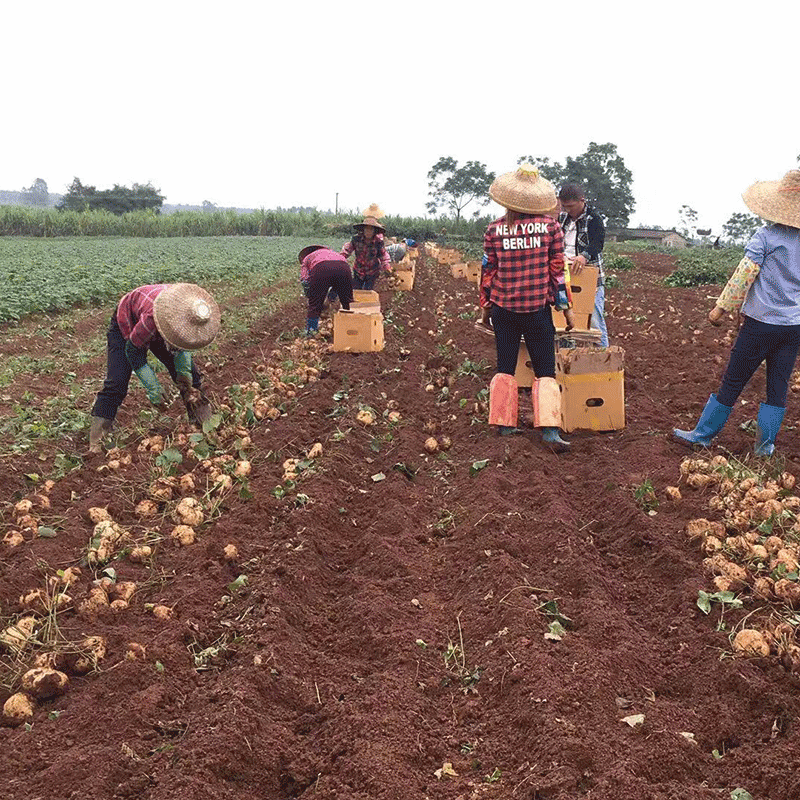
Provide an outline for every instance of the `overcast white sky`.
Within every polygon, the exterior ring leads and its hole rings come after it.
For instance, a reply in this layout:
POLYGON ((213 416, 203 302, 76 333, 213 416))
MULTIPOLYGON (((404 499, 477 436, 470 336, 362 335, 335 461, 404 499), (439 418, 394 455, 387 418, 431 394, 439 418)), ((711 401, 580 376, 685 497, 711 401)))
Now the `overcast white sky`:
POLYGON ((660 4, 614 0, 563 3, 507 2, 304 2, 145 0, 124 4, 86 0, 5 3, 0 57, 4 66, 1 189, 19 190, 41 176, 52 192, 63 192, 74 176, 99 188, 150 181, 173 203, 250 207, 309 205, 331 208, 361 209, 376 200, 389 214, 423 215, 427 198, 427 170, 443 155, 482 162, 498 174, 515 168, 518 156, 532 154, 559 160, 582 153, 590 142, 614 142, 633 175, 634 224, 675 225, 679 207, 686 202, 699 212, 699 224, 719 230, 732 212, 745 210, 740 193, 756 179, 777 179, 796 165, 800 147, 796 47, 800 2, 693 0, 660 4))

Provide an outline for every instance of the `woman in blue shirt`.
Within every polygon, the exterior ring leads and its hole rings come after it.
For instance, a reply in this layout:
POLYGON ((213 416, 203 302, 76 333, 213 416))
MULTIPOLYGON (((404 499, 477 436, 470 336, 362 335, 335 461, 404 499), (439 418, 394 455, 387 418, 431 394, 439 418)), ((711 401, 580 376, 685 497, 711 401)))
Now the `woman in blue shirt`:
POLYGON ((739 395, 761 363, 766 362, 767 394, 765 403, 759 405, 755 454, 768 456, 773 453, 777 434, 783 421, 788 386, 800 346, 800 170, 792 170, 780 181, 762 181, 751 186, 742 196, 749 210, 771 223, 759 229, 746 246, 745 255, 709 315, 709 320, 717 326, 726 311, 740 311, 743 321, 718 392, 711 395, 694 430, 673 430, 677 441, 690 445, 709 446, 712 439, 724 426, 739 395))

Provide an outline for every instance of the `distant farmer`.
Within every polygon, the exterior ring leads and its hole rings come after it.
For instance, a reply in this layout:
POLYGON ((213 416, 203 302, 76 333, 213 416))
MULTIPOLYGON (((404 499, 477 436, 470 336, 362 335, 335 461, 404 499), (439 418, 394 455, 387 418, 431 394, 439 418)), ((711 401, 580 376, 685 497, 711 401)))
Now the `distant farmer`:
POLYGON ((385 246, 391 262, 400 262, 405 256, 407 252, 407 247, 405 242, 392 242, 385 246))
POLYGON ((605 293, 605 280, 602 257, 602 251, 604 246, 605 232, 603 221, 595 208, 587 204, 583 189, 574 183, 567 183, 561 189, 558 195, 563 211, 558 215, 558 220, 564 232, 564 249, 571 273, 579 274, 586 264, 599 267, 599 274, 595 297, 594 309, 591 319, 591 327, 601 331, 601 347, 607 347, 609 343, 604 311, 605 293))
POLYGON ((525 163, 515 171, 498 177, 489 188, 490 198, 507 209, 504 216, 489 225, 484 237, 485 260, 481 288, 490 311, 497 352, 497 373, 491 381, 489 423, 497 426, 501 435, 517 433, 518 403, 518 387, 515 376, 521 336, 524 336, 536 378, 532 388, 534 426, 543 428, 543 441, 559 450, 569 446, 559 435, 561 412, 560 392, 555 376, 554 326, 551 311, 551 303, 565 314, 567 331, 575 325, 564 273, 563 233, 554 217, 557 202, 553 185, 540 176, 535 167, 525 163))
POLYGON ((300 280, 308 301, 306 335, 313 336, 318 329, 319 318, 329 291, 338 295, 343 309, 348 310, 353 299, 352 282, 349 265, 343 255, 321 245, 311 245, 302 249, 297 256, 301 265, 300 280))
POLYGON ((391 274, 392 270, 390 264, 389 255, 384 244, 384 237, 385 229, 375 217, 366 216, 362 222, 352 225, 356 232, 349 242, 345 244, 341 251, 341 255, 347 259, 351 253, 355 253, 355 262, 353 268, 353 285, 355 289, 372 290, 382 271, 391 274))
POLYGON ((189 352, 204 347, 214 340, 220 328, 220 312, 217 304, 209 293, 194 284, 178 283, 142 286, 124 295, 112 316, 107 335, 107 376, 93 406, 90 430, 90 452, 99 452, 101 439, 111 429, 118 410, 127 394, 132 371, 141 380, 151 404, 163 411, 168 407, 170 400, 147 361, 148 351, 152 352, 166 367, 172 379, 177 385, 191 421, 202 424, 211 417, 211 405, 201 388, 201 376, 189 352))
POLYGON ((770 223, 756 231, 745 248, 744 255, 709 314, 709 322, 719 325, 724 312, 739 312, 743 320, 718 392, 710 396, 694 429, 689 431, 675 429, 672 434, 683 444, 707 447, 724 426, 741 392, 762 362, 766 361, 766 403, 761 403, 758 410, 755 454, 765 456, 772 455, 785 412, 787 390, 800 346, 800 170, 788 171, 781 181, 764 181, 753 184, 743 195, 744 202, 751 211, 770 223))

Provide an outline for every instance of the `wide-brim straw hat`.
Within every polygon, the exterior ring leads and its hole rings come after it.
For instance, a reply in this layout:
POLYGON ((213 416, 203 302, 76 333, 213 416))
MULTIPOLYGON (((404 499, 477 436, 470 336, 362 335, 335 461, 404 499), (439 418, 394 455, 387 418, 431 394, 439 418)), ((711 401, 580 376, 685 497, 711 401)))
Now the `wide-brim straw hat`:
POLYGON ((180 350, 197 350, 211 343, 220 331, 220 308, 209 292, 194 284, 179 283, 167 285, 154 300, 154 318, 157 329, 168 345, 180 350))
POLYGON ((531 164, 523 164, 515 171, 504 174, 495 179, 489 190, 490 197, 499 204, 508 209, 522 213, 548 215, 554 214, 558 206, 555 189, 552 183, 540 176, 538 169, 531 164))
POLYGON ((787 225, 796 228, 800 228, 800 170, 791 170, 779 181, 759 181, 750 186, 742 195, 744 202, 752 212, 768 221, 787 225))
POLYGON ((353 224, 353 228, 357 230, 365 227, 370 226, 382 232, 385 232, 385 227, 379 223, 375 217, 366 216, 362 222, 353 224))
POLYGON ((310 254, 315 251, 320 249, 324 249, 324 245, 315 244, 304 247, 299 253, 298 256, 298 260, 301 264, 305 258, 310 254))
POLYGON ((376 219, 380 219, 386 216, 386 213, 380 208, 378 204, 372 203, 370 206, 361 212, 363 217, 373 217, 376 219))

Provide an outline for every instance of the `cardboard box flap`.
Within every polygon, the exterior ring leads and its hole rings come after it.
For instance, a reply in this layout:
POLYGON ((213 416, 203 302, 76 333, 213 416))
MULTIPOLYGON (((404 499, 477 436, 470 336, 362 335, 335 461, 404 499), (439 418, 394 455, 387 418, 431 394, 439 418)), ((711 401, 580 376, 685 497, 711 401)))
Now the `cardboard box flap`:
POLYGON ((571 375, 596 373, 617 372, 624 368, 624 349, 618 346, 612 346, 606 348, 582 347, 567 349, 560 349, 558 353, 558 368, 565 374, 571 375))

